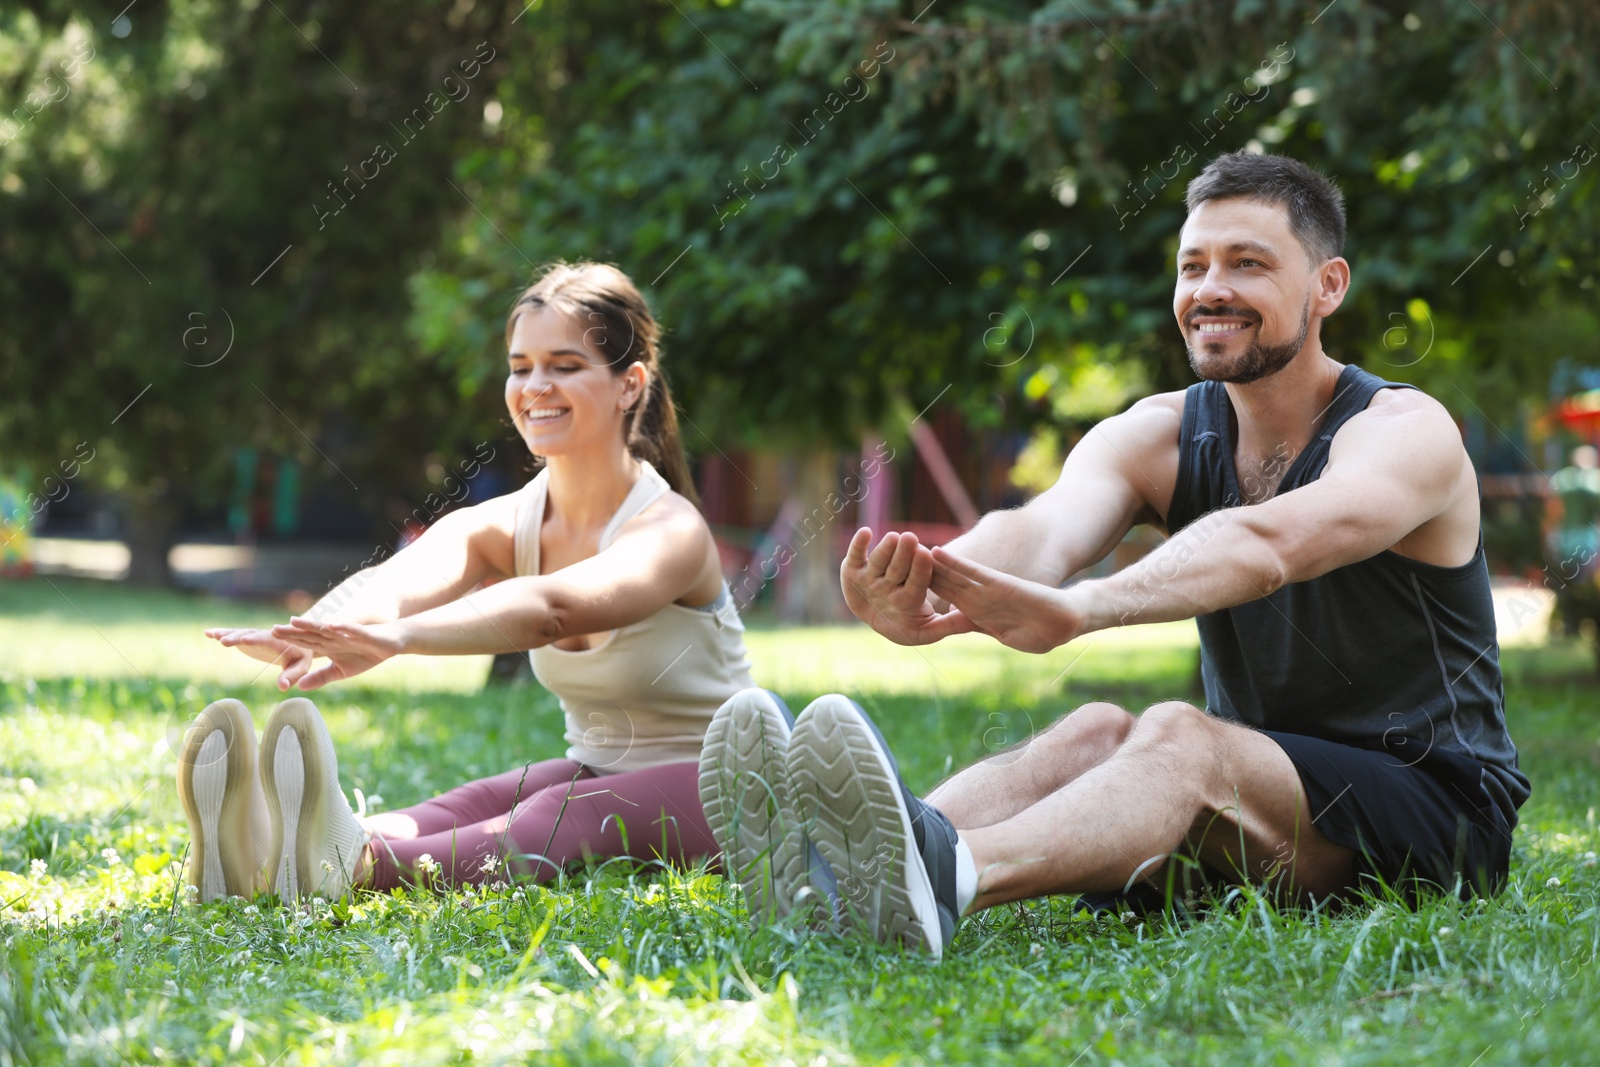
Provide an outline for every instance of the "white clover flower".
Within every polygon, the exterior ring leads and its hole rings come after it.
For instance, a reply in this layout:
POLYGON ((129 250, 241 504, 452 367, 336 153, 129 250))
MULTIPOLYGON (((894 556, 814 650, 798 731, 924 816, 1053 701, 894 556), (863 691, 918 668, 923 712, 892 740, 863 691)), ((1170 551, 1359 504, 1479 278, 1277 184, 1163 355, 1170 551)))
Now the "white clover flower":
POLYGON ((43 858, 34 858, 30 864, 30 869, 31 877, 35 879, 43 878, 47 874, 48 864, 43 858))
POLYGON ((146 934, 154 933, 155 928, 154 923, 147 923, 142 927, 142 931, 146 934))
POLYGON ((258 914, 259 910, 258 905, 250 904, 244 907, 243 912, 244 915, 251 916, 258 914))
POLYGON ((101 850, 100 855, 104 859, 108 866, 113 867, 120 865, 121 861, 120 857, 117 851, 114 847, 109 847, 101 850))
POLYGON ((1563 883, 1559 877, 1550 877, 1545 884, 1546 889, 1553 889, 1560 888, 1563 883))
POLYGON ((497 893, 503 892, 509 887, 505 881, 497 880, 489 885, 489 891, 497 893))
POLYGON ((198 896, 200 891, 198 886, 191 883, 184 886, 184 891, 185 895, 192 898, 198 896))
POLYGON ((417 858, 416 865, 417 870, 423 873, 428 874, 434 873, 439 869, 439 865, 430 854, 424 853, 417 858))
POLYGON ((322 870, 326 873, 331 874, 335 872, 335 868, 332 862, 328 860, 324 860, 321 864, 322 870))
POLYGON ((1590 868, 1596 866, 1597 860, 1596 852, 1590 851, 1584 854, 1583 860, 1581 865, 1586 868, 1590 868))
POLYGON ((500 864, 500 858, 492 853, 485 856, 479 868, 482 873, 491 874, 497 870, 500 864))

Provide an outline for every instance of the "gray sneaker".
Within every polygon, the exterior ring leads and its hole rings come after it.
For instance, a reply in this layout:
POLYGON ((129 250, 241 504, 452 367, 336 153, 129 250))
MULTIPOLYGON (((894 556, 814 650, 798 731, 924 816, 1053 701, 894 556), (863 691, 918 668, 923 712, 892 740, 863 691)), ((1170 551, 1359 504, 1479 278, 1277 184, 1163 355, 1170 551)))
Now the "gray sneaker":
POLYGON ((718 710, 709 725, 699 764, 699 791, 707 822, 722 852, 726 875, 741 882, 751 923, 758 927, 800 911, 813 928, 828 924, 835 915, 836 890, 831 870, 808 840, 794 812, 786 760, 794 718, 782 700, 766 690, 751 687, 733 696, 718 710))
POLYGON ((837 876, 841 922, 885 944, 901 944, 939 957, 954 936, 957 920, 955 868, 957 832, 944 814, 915 797, 900 778, 897 766, 880 732, 861 708, 843 695, 821 696, 801 713, 790 743, 788 764, 796 808, 806 822, 813 842, 837 876))

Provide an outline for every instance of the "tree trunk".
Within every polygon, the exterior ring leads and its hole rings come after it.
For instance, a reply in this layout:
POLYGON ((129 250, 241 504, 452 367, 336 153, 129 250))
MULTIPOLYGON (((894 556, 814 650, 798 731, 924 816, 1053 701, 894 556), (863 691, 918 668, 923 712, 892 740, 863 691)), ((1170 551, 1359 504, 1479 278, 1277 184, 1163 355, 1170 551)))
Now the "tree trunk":
POLYGON ((182 510, 178 495, 165 479, 158 479, 150 485, 130 490, 128 494, 128 525, 126 538, 130 556, 126 582, 131 585, 150 587, 171 587, 174 583, 168 557, 179 535, 182 510))
POLYGON ((787 620, 820 623, 837 621, 841 616, 843 605, 838 572, 839 560, 834 557, 833 544, 847 503, 840 491, 836 451, 820 447, 800 459, 796 489, 802 512, 791 533, 790 547, 795 554, 780 603, 780 616, 787 620))

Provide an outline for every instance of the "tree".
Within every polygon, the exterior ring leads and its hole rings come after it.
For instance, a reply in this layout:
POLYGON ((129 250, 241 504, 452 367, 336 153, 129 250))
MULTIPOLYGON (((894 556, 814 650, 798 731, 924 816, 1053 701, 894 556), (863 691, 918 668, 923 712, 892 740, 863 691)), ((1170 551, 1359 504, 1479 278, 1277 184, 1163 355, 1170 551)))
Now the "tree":
POLYGON ((769 0, 738 5, 544 4, 527 17, 554 65, 515 71, 503 88, 507 134, 463 163, 461 173, 494 222, 463 211, 454 249, 413 279, 418 337, 437 352, 477 321, 497 322, 503 299, 531 263, 558 256, 612 258, 647 283, 677 342, 673 369, 685 407, 713 441, 848 442, 945 394, 981 421, 1014 397, 1032 412, 1099 418, 1052 387, 1106 362, 1143 368, 1129 380, 1172 389, 1191 380, 1170 321, 1171 262, 1186 183, 1218 152, 1255 145, 1312 160, 1346 188, 1356 289, 1324 335, 1332 351, 1390 374, 1419 378, 1453 407, 1502 405, 1543 392, 1550 369, 1591 327, 1597 219, 1594 150, 1596 12, 1554 2, 1404 5, 1347 0, 1311 18, 1302 4, 1257 0, 924 4, 769 0), (1559 343, 1531 348, 1529 330, 1559 343))
POLYGON ((379 487, 414 476, 427 446, 465 439, 451 368, 412 356, 403 327, 409 308, 404 279, 438 241, 449 168, 463 139, 476 138, 501 60, 494 39, 505 13, 440 2, 408 7, 283 2, 245 6, 195 0, 123 12, 101 5, 91 17, 51 2, 5 15, 0 67, 13 122, 0 124, 0 299, 15 310, 0 338, 0 452, 49 468, 85 440, 96 452, 86 475, 128 496, 133 580, 163 582, 179 516, 190 502, 224 498, 235 446, 249 444, 298 457, 322 483, 362 497, 375 513, 379 487), (416 451, 393 449, 395 439, 418 442, 416 451))
POLYGON ((499 417, 491 383, 506 305, 536 264, 556 257, 614 259, 645 285, 670 330, 668 360, 695 447, 852 445, 864 430, 900 428, 929 403, 960 404, 972 418, 1092 422, 1144 387, 1175 388, 1190 379, 1169 318, 1170 259, 1185 185, 1214 153, 1253 144, 1304 157, 1338 178, 1349 194, 1356 289, 1325 335, 1335 354, 1423 383, 1448 404, 1498 417, 1541 393, 1558 358, 1592 356, 1596 251, 1596 10, 1552 1, 1343 0, 1316 13, 1288 0, 1092 0, 676 2, 431 3, 405 10, 303 2, 247 6, 191 1, 84 17, 53 1, 3 16, 0 81, 13 120, 0 126, 0 296, 14 312, 0 341, 0 451, 51 468, 87 440, 97 451, 88 476, 124 490, 136 506, 135 571, 160 579, 175 517, 189 499, 221 496, 234 444, 283 450, 376 509, 376 486, 405 479, 428 447, 481 439, 499 417))
POLYGON ((459 172, 483 213, 461 213, 453 248, 413 279, 415 333, 429 351, 463 356, 462 391, 478 389, 486 362, 466 336, 494 348, 504 303, 533 264, 557 257, 612 259, 646 285, 671 332, 670 366, 695 446, 756 444, 804 452, 809 468, 875 429, 893 436, 931 402, 957 403, 979 425, 1007 418, 1089 426, 1150 388, 1180 388, 1192 379, 1170 319, 1171 268, 1185 184, 1222 150, 1269 147, 1308 159, 1337 177, 1348 192, 1356 290, 1323 336, 1335 355, 1422 383, 1457 412, 1483 405, 1499 418, 1545 388, 1551 370, 1594 323, 1581 290, 1593 285, 1595 202, 1580 131, 1598 96, 1584 59, 1596 41, 1595 19, 1553 3, 1401 6, 1352 0, 1310 19, 1302 5, 1251 0, 1007 3, 768 0, 741 4, 542 3, 527 18, 550 63, 519 67, 503 84, 504 137, 464 160, 459 172), (1557 185, 1533 200, 1523 187, 1553 159, 1567 160, 1557 185), (1504 24, 1541 63, 1505 43, 1486 22, 1504 24))

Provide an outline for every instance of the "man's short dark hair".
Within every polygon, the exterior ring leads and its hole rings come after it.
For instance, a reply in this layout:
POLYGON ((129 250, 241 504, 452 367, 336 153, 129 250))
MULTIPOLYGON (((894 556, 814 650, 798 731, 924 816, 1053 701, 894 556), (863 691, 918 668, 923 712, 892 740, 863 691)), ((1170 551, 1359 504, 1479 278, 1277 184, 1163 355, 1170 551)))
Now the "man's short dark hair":
POLYGON ((1205 200, 1252 199, 1284 207, 1291 228, 1315 266, 1343 253, 1345 221, 1342 193, 1331 180, 1305 164, 1285 156, 1238 151, 1219 156, 1187 185, 1186 210, 1192 214, 1205 200))

